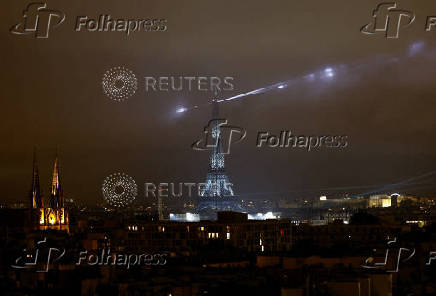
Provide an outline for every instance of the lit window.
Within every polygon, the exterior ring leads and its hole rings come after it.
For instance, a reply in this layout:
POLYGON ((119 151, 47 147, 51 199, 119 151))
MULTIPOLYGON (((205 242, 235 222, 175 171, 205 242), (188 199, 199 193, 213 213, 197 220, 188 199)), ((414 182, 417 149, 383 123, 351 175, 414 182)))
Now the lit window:
POLYGON ((54 214, 50 214, 49 217, 49 223, 53 225, 53 223, 54 225, 56 220, 54 214))

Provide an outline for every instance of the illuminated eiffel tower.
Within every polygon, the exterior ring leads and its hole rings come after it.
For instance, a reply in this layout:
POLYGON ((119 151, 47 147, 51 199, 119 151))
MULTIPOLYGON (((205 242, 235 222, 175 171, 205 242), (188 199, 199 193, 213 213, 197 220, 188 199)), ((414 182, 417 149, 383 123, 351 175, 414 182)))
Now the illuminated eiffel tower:
POLYGON ((242 211, 242 208, 235 195, 225 168, 225 151, 223 148, 223 142, 222 133, 219 123, 223 121, 219 116, 219 104, 215 98, 212 104, 212 121, 210 122, 209 129, 211 141, 213 143, 209 160, 209 166, 204 187, 199 191, 198 212, 202 215, 207 216, 218 211, 242 211))

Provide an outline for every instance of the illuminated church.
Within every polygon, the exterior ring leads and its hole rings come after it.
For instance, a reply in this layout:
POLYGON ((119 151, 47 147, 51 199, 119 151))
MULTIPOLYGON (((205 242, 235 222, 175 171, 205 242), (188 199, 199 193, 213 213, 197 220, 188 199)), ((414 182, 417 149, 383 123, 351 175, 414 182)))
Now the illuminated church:
POLYGON ((67 211, 64 206, 64 199, 60 181, 58 156, 55 159, 50 190, 50 194, 48 198, 43 198, 42 192, 40 188, 38 167, 35 154, 34 153, 33 166, 33 170, 32 185, 30 195, 30 213, 31 223, 35 229, 44 230, 48 229, 63 230, 69 231, 69 216, 67 211))

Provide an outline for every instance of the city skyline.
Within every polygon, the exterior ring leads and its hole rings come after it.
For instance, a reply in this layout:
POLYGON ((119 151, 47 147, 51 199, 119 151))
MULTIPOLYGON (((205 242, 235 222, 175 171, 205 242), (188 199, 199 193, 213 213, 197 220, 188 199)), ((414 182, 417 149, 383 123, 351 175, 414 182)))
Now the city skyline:
POLYGON ((390 2, 330 0, 282 1, 189 0, 185 1, 38 1, 5 1, 0 20, 1 91, 0 110, 0 279, 2 295, 162 296, 239 295, 304 296, 402 296, 436 295, 436 126, 435 108, 436 44, 436 0, 390 2))
MULTIPOLYGON (((116 171, 121 171, 135 178, 140 187, 144 182, 202 182, 207 165, 207 154, 191 150, 190 146, 200 135, 209 118, 209 106, 179 114, 174 111, 178 108, 202 105, 210 101, 213 92, 196 91, 144 91, 144 76, 233 76, 234 90, 222 90, 220 97, 226 98, 322 71, 327 75, 307 84, 296 84, 221 104, 222 115, 231 123, 247 130, 247 139, 233 147, 227 166, 240 194, 278 193, 317 198, 319 189, 342 187, 374 186, 394 183, 434 171, 436 160, 434 147, 433 86, 435 43, 432 32, 426 32, 418 22, 402 30, 399 38, 394 40, 362 34, 358 29, 371 20, 371 13, 377 3, 360 3, 356 6, 347 3, 323 4, 313 2, 294 4, 276 3, 264 8, 261 2, 252 2, 251 17, 243 13, 245 6, 232 3, 230 10, 216 3, 210 7, 195 1, 188 4, 197 20, 204 20, 203 8, 222 28, 209 21, 201 28, 174 13, 179 4, 169 11, 161 4, 143 9, 143 4, 122 8, 108 3, 107 10, 122 17, 139 16, 139 10, 151 15, 166 15, 169 30, 153 35, 143 32, 137 32, 126 37, 124 33, 76 31, 68 29, 78 9, 71 4, 60 3, 54 7, 67 15, 65 22, 52 30, 47 40, 36 40, 4 31, 0 35, 6 46, 2 50, 7 71, 1 75, 6 86, 2 105, 2 124, 0 132, 5 140, 0 148, 1 155, 0 182, 7 202, 20 201, 27 192, 33 147, 37 145, 42 164, 47 163, 58 146, 64 170, 66 195, 80 202, 94 204, 103 200, 100 191, 102 179, 116 171), (256 147, 256 135, 262 130, 276 135, 285 130, 306 135, 347 135, 349 146, 341 151, 302 151, 256 147), (105 96, 101 86, 102 77, 107 70, 116 66, 124 66, 136 74, 138 81, 137 93, 123 102, 116 102, 105 96), (254 31, 246 29, 253 16, 262 24, 271 24, 276 30, 270 30, 265 26, 254 31), (169 43, 164 40, 186 40, 191 42, 169 43), (284 6, 278 16, 274 5, 284 6), (112 43, 113 51, 105 50, 107 43, 112 43), (339 7, 350 10, 345 17, 339 7), (279 18, 292 10, 291 17, 279 18), (317 189, 316 193, 298 194, 317 189), (309 11, 304 16, 297 11, 309 11), (190 34, 195 27, 197 34, 190 34)), ((436 5, 428 0, 409 6, 402 3, 401 8, 413 10, 421 19, 436 10, 436 5)), ((23 7, 20 2, 9 6, 11 13, 0 21, 6 28, 19 21, 23 7)), ((409 194, 432 195, 436 190, 431 182, 420 188, 414 187, 409 194)), ((88 4, 88 16, 102 10, 95 4, 88 4)), ((41 165, 41 175, 47 178, 49 169, 41 165)))

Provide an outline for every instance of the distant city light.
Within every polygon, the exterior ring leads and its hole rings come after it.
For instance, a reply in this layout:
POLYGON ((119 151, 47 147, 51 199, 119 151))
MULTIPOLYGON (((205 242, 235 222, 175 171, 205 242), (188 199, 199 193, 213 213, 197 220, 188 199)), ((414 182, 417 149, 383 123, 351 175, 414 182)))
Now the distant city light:
POLYGON ((326 201, 327 199, 327 197, 325 196, 320 196, 320 201, 326 201))
POLYGON ((391 199, 382 199, 382 206, 383 208, 390 207, 391 207, 391 199))
POLYGON ((264 220, 271 219, 275 219, 279 218, 272 213, 274 212, 269 212, 265 213, 257 213, 257 215, 254 215, 248 214, 248 220, 264 220))
POLYGON ((198 221, 198 217, 195 215, 190 213, 186 213, 186 220, 189 222, 198 221))
MULTIPOLYGON (((187 213, 182 214, 178 214, 170 213, 170 221, 187 222, 196 222, 200 221, 200 217, 199 214, 195 214, 187 212, 187 213)), ((202 227, 203 228, 202 231, 205 229, 202 227)))

